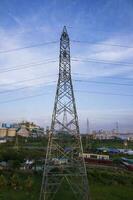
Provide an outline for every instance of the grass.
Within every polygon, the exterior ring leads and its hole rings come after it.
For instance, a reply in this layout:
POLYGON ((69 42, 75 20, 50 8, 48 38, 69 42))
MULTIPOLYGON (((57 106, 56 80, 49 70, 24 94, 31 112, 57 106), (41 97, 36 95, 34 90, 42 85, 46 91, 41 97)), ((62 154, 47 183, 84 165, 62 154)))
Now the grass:
MULTIPOLYGON (((110 169, 88 169, 88 176, 92 200, 129 200, 133 199, 133 174, 132 172, 120 171, 122 170, 117 171, 110 169)), ((19 186, 15 189, 9 184, 3 188, 0 188, 0 200, 9 200, 7 199, 14 200, 35 200, 39 199, 39 196, 41 184, 42 175, 37 173, 31 174, 30 173, 30 177, 32 177, 33 183, 32 188, 28 189, 29 188, 25 188, 25 181, 29 175, 28 173, 16 171, 15 174, 19 175, 19 186)), ((69 191, 69 189, 68 185, 64 183, 60 189, 59 193, 56 195, 54 200, 75 200, 74 197, 71 192, 67 192, 69 191)), ((3 172, 3 174, 10 183, 10 177, 12 176, 13 172, 3 172)))
MULTIPOLYGON (((131 187, 118 185, 116 186, 108 186, 96 183, 90 185, 90 188, 92 200, 129 200, 133 199, 133 192, 131 187)), ((4 190, 0 190, 0 200, 9 200, 7 199, 14 200, 35 200, 39 199, 39 190, 34 187, 34 188, 31 193, 31 191, 17 190, 15 191, 10 188, 4 190)), ((65 193, 62 191, 61 193, 56 196, 55 200, 74 200, 73 195, 69 193, 65 193)))
POLYGON ((41 184, 41 176, 37 174, 31 174, 19 172, 14 172, 16 173, 10 172, 4 172, 3 174, 6 178, 8 183, 7 184, 5 187, 1 187, 0 190, 0 200, 19 200, 35 200, 39 199, 39 196, 41 184), (19 178, 19 183, 16 188, 12 187, 10 183, 11 176, 14 174, 16 174, 19 178), (31 188, 27 188, 25 185, 25 181, 26 181, 28 176, 30 176, 32 178, 33 182, 33 184, 31 188))
POLYGON ((103 187, 103 184, 95 183, 96 184, 91 184, 90 187, 91 195, 93 200, 129 200, 133 199, 133 192, 132 187, 125 186, 121 185, 104 185, 103 187))
MULTIPOLYGON (((88 177, 90 189, 91 197, 92 195, 92 200, 129 200, 133 199, 133 172, 130 172, 122 170, 107 169, 101 168, 88 168, 88 177)), ((0 175, 3 174, 5 178, 7 183, 5 187, 0 187, 0 200, 38 200, 41 186, 42 174, 36 173, 29 173, 31 174, 25 172, 13 170, 9 172, 5 171, 0 171, 0 175), (19 184, 16 189, 11 186, 10 180, 13 174, 17 174, 19 178, 19 184), (29 189, 25 187, 25 181, 29 175, 32 178, 33 182, 32 188, 29 189)), ((31 158, 37 158, 44 157, 45 152, 41 150, 25 149, 21 149, 16 153, 14 149, 9 145, 0 145, 0 156, 2 160, 3 156, 10 160, 18 159, 18 157, 22 159, 25 157, 31 158), (7 152, 10 152, 9 155, 4 154, 7 152), (8 158, 10 154, 10 159, 8 158)), ((122 141, 117 140, 103 141, 96 140, 92 140, 88 142, 88 146, 94 149, 98 147, 105 147, 124 148, 122 141)), ((75 200, 71 192, 68 192, 69 189, 68 184, 64 183, 60 189, 59 193, 56 195, 54 200, 75 200)), ((42 146, 42 144, 39 140, 35 142, 33 141, 29 141, 28 144, 32 144, 34 146, 42 146)), ((129 142, 127 147, 133 149, 133 142, 129 142)), ((119 158, 119 155, 113 155, 112 158, 119 158)), ((44 140, 43 143, 47 143, 44 140)))

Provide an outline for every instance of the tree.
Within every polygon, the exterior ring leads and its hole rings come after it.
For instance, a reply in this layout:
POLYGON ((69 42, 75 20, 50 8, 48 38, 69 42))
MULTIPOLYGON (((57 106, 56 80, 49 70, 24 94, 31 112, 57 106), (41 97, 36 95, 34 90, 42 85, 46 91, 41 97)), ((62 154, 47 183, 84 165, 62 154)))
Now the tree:
POLYGON ((15 169, 19 169, 21 165, 20 161, 18 160, 13 160, 12 164, 12 168, 15 169))
POLYGON ((20 183, 20 181, 18 175, 14 174, 11 178, 11 185, 15 190, 19 187, 20 183))
POLYGON ((29 175, 27 179, 26 178, 25 185, 26 189, 31 190, 33 186, 33 180, 29 175))
POLYGON ((2 188, 6 186, 7 184, 6 178, 2 175, 0 175, 0 188, 2 188))

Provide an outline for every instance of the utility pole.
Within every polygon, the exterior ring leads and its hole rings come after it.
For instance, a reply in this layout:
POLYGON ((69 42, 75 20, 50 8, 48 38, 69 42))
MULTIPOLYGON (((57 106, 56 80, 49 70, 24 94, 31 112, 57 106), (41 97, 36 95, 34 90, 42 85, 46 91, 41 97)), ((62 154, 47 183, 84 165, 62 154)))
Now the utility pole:
POLYGON ((87 120, 87 130, 86 132, 89 136, 90 132, 90 125, 88 117, 87 120))
POLYGON ((19 146, 18 141, 18 134, 16 130, 16 138, 15 143, 15 147, 17 150, 17 152, 19 148, 18 144, 19 146))
POLYGON ((119 124, 120 123, 116 122, 116 134, 119 134, 119 124))
POLYGON ((85 145, 87 150, 88 147, 89 137, 90 132, 90 128, 89 119, 87 117, 87 123, 86 136, 86 140, 85 144, 87 145, 85 145))
POLYGON ((79 127, 75 101, 73 88, 71 75, 70 52, 70 44, 69 37, 65 26, 61 35, 60 42, 59 70, 59 74, 56 93, 54 106, 50 131, 45 162, 41 189, 40 196, 40 200, 58 200, 58 196, 62 187, 62 190, 66 185, 70 188, 64 192, 65 197, 69 199, 71 194, 73 200, 90 200, 89 193, 88 182, 86 168, 83 156, 83 150, 79 127), (65 130, 65 135, 63 134, 65 130))

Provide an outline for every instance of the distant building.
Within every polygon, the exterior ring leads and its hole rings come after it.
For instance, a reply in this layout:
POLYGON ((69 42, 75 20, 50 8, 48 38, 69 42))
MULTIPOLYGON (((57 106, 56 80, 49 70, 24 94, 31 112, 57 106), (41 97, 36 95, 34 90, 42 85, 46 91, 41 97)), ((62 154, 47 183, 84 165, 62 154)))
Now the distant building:
POLYGON ((108 131, 100 130, 98 131, 92 131, 92 138, 94 139, 105 140, 114 139, 118 137, 118 133, 117 133, 114 131, 108 131))
POLYGON ((1 124, 0 133, 0 138, 8 138, 8 139, 12 137, 15 137, 16 135, 17 134, 23 137, 30 137, 28 136, 35 138, 44 136, 44 128, 41 128, 41 127, 37 125, 32 122, 24 121, 20 122, 22 123, 3 123, 1 124))
POLYGON ((21 128, 17 131, 17 135, 21 136, 22 137, 29 137, 30 136, 30 132, 25 126, 21 126, 21 128))
POLYGON ((10 137, 15 137, 16 135, 16 129, 14 128, 9 128, 7 131, 7 136, 10 137))
POLYGON ((133 133, 121 133, 119 136, 120 139, 124 140, 128 140, 133 141, 133 133))
POLYGON ((24 121, 19 124, 21 128, 23 127, 24 128, 25 126, 25 129, 28 129, 26 130, 30 132, 29 136, 30 136, 34 138, 41 137, 39 136, 44 136, 44 128, 42 128, 39 126, 33 123, 33 122, 24 121))
POLYGON ((16 123, 2 123, 1 127, 4 128, 19 128, 19 125, 16 123))
POLYGON ((7 136, 7 128, 0 128, 0 137, 3 138, 7 136))
POLYGON ((6 123, 2 123, 2 128, 10 128, 10 124, 6 123))
POLYGON ((16 129, 12 128, 0 128, 0 138, 11 137, 15 137, 16 135, 16 129))
POLYGON ((19 123, 20 127, 22 126, 30 130, 31 131, 34 129, 39 129, 41 127, 37 125, 32 122, 25 121, 21 121, 23 122, 19 123))

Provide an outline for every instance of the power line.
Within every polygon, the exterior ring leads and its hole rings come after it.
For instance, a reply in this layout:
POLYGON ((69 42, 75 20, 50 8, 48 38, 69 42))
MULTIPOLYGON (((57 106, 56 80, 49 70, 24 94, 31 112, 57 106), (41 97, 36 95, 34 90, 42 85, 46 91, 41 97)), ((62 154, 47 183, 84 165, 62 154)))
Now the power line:
MULTIPOLYGON (((111 79, 120 80, 125 80, 132 81, 133 79, 133 78, 119 77, 113 77, 107 76, 104 76, 100 77, 97 78, 101 78, 111 79)), ((88 74, 76 73, 72 73, 73 75, 84 76, 85 77, 90 75, 88 74)))
POLYGON ((44 61, 44 62, 29 64, 31 63, 23 65, 22 66, 22 67, 11 68, 1 71, 0 72, 0 73, 4 73, 12 71, 20 70, 28 68, 35 67, 39 65, 47 64, 52 63, 59 62, 56 60, 53 60, 49 61, 44 61))
POLYGON ((58 58, 49 58, 45 59, 32 62, 30 62, 18 65, 8 66, 0 66, 0 69, 4 68, 3 69, 5 70, 6 68, 6 70, 14 68, 21 67, 29 65, 32 65, 44 62, 45 61, 49 61, 57 59, 58 58))
POLYGON ((125 65, 133 65, 133 63, 129 62, 122 62, 118 61, 120 62, 115 62, 112 60, 107 60, 92 58, 88 58, 82 57, 80 60, 79 57, 74 57, 76 56, 72 57, 74 59, 80 61, 81 60, 86 61, 90 60, 88 61, 93 61, 104 62, 108 64, 112 64, 125 65))
POLYGON ((107 96, 105 95, 109 96, 107 95, 118 96, 124 96, 127 97, 125 96, 129 97, 133 97, 133 95, 131 94, 117 93, 101 92, 97 91, 93 91, 81 90, 75 90, 75 92, 85 93, 92 94, 98 94, 103 95, 107 96))
MULTIPOLYGON (((3 67, 8 69, 4 69, 3 71, 0 71, 0 73, 3 73, 16 70, 19 70, 32 67, 37 65, 41 65, 47 63, 45 64, 52 62, 50 63, 54 62, 58 62, 57 60, 50 58, 52 59, 39 60, 41 61, 35 62, 27 63, 20 65, 13 66, 9 68, 7 67, 3 67)), ((119 65, 129 66, 133 65, 133 63, 117 62, 113 62, 104 60, 92 59, 85 58, 83 59, 78 59, 77 57, 73 57, 72 60, 72 61, 77 62, 85 62, 100 63, 104 64, 119 65)))
POLYGON ((129 48, 133 48, 133 46, 124 45, 118 44, 112 44, 100 42, 99 43, 95 42, 87 41, 73 40, 71 40, 71 42, 75 43, 84 44, 89 44, 98 45, 102 46, 100 45, 105 46, 109 46, 116 47, 129 48))
POLYGON ((133 84, 123 83, 107 82, 103 81, 98 81, 84 80, 74 79, 75 82, 86 82, 90 83, 103 84, 114 85, 127 86, 133 86, 133 84))
POLYGON ((71 60, 75 62, 86 62, 97 63, 106 64, 113 65, 128 66, 132 67, 133 63, 129 63, 119 62, 113 62, 104 60, 92 59, 86 59, 88 58, 84 59, 78 59, 75 57, 74 56, 71 60))
POLYGON ((30 48, 34 48, 47 45, 51 44, 55 44, 59 42, 57 41, 53 41, 51 42, 45 42, 37 44, 27 45, 29 46, 20 47, 12 49, 2 50, 1 49, 0 54, 7 53, 12 53, 10 52, 18 51, 30 48))
POLYGON ((5 101, 1 101, 0 104, 8 103, 13 102, 19 101, 23 100, 37 97, 50 94, 52 93, 42 93, 38 94, 29 96, 26 96, 21 98, 17 98, 10 100, 5 101))
MULTIPOLYGON (((75 79, 72 81, 79 82, 86 82, 90 83, 103 84, 115 85, 126 86, 133 86, 133 84, 123 84, 119 83, 105 82, 96 81, 82 80, 75 79)), ((26 89, 33 87, 34 86, 23 86, 25 87, 21 87, 9 90, 1 91, 0 90, 0 94, 11 93, 12 92, 21 90, 26 89)), ((38 86, 44 86, 42 85, 47 84, 56 83, 56 81, 52 81, 48 82, 45 82, 42 84, 35 85, 38 86)), ((36 79, 31 79, 34 80, 40 79, 38 78, 36 79)))
MULTIPOLYGON (((85 80, 73 79, 73 81, 78 82, 86 82, 90 83, 103 84, 115 85, 126 86, 133 86, 133 84, 126 84, 118 83, 108 82, 94 81, 85 80)), ((13 89, 10 90, 0 91, 0 94, 11 93, 12 92, 21 90, 26 89, 33 87, 32 85, 30 86, 26 86, 13 89)), ((44 84, 47 84, 56 83, 56 81, 48 81, 50 82, 45 82, 42 84, 35 85, 38 86, 44 86, 44 84)), ((40 78, 35 78, 37 79, 30 79, 32 80, 36 80, 40 78)))
MULTIPOLYGON (((16 48, 12 49, 2 50, 1 49, 0 54, 6 53, 10 53, 16 51, 18 51, 30 48, 34 48, 47 45, 51 44, 55 44, 59 42, 58 40, 54 41, 46 42, 35 44, 30 45, 16 48)), ((132 46, 125 45, 115 44, 101 43, 101 42, 99 43, 88 41, 72 40, 70 41, 74 43, 79 43, 83 44, 81 43, 85 44, 83 43, 89 44, 87 43, 96 45, 109 46, 119 47, 126 48, 133 48, 132 46)))
MULTIPOLYGON (((133 95, 131 94, 116 93, 108 93, 96 91, 87 91, 79 90, 75 90, 73 91, 81 93, 96 94, 105 95, 106 96, 110 95, 113 96, 111 95, 116 96, 122 96, 129 97, 133 97, 133 95)), ((13 99, 5 101, 1 101, 0 104, 8 103, 13 102, 19 101, 32 98, 45 95, 52 94, 50 92, 48 93, 43 93, 35 95, 27 96, 20 98, 13 99)))
MULTIPOLYGON (((27 86, 16 88, 10 90, 0 91, 0 94, 3 94, 12 92, 21 90, 26 89, 32 88, 33 86, 32 84, 31 86, 27 86)), ((55 83, 57 81, 51 81, 49 82, 44 82, 47 84, 55 83)), ((44 84, 37 84, 39 85, 36 84, 35 86, 44 86, 44 84)))
POLYGON ((46 77, 49 77, 57 75, 58 74, 50 74, 52 75, 48 74, 50 75, 36 77, 36 78, 27 79, 19 81, 13 82, 6 84, 0 84, 0 87, 6 87, 10 85, 14 85, 15 83, 15 85, 21 83, 32 81, 37 80, 39 80, 46 77))

